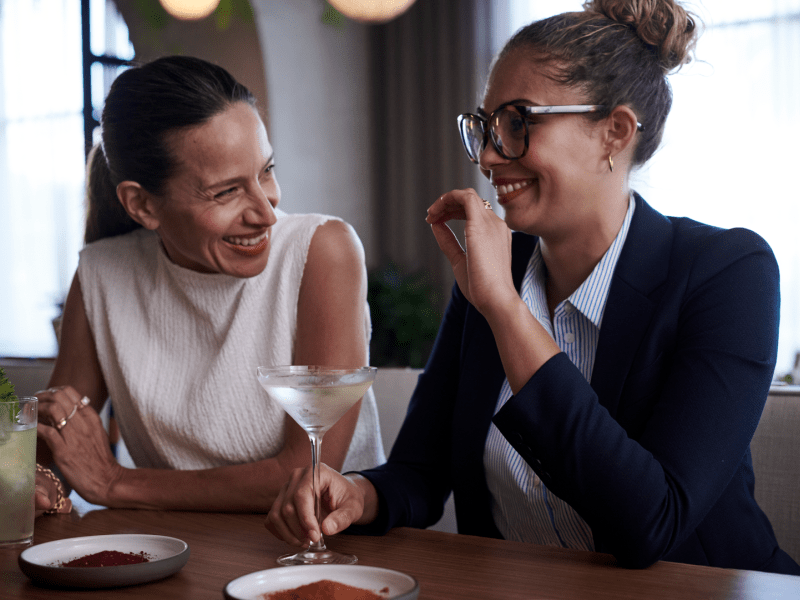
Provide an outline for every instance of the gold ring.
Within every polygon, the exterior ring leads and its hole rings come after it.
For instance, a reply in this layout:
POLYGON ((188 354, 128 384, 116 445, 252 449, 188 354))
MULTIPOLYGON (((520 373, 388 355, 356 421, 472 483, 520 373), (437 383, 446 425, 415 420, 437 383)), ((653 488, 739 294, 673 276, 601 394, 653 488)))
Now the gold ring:
POLYGON ((61 431, 63 427, 67 424, 68 419, 65 417, 60 420, 55 426, 55 428, 59 431, 61 431))
POLYGON ((483 201, 484 207, 485 209, 492 210, 492 206, 490 201, 486 200, 483 201))
POLYGON ((90 400, 87 396, 83 396, 81 400, 80 399, 80 404, 79 408, 83 408, 89 405, 91 401, 90 400))

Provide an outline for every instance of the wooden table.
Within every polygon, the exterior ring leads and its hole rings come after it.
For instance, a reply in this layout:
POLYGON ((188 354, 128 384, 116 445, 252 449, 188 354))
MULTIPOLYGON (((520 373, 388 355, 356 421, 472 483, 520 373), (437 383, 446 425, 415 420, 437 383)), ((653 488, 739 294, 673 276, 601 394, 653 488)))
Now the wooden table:
MULTIPOLYGON (((414 576, 420 583, 420 599, 524 599, 705 600, 767 600, 800 598, 800 577, 702 567, 663 562, 645 570, 635 571, 618 568, 610 555, 560 549, 432 531, 399 528, 382 537, 339 535, 327 539, 330 548, 358 555, 360 564, 395 569, 414 576)), ((44 516, 36 521, 34 544, 65 538, 107 534, 140 533, 173 536, 188 542, 192 556, 181 572, 158 582, 110 590, 61 590, 36 587, 20 570, 16 561, 20 551, 0 550, 0 598, 93 600, 118 599, 220 599, 226 582, 245 574, 277 566, 274 559, 290 549, 264 529, 264 515, 122 510, 95 510, 80 514, 44 516)))

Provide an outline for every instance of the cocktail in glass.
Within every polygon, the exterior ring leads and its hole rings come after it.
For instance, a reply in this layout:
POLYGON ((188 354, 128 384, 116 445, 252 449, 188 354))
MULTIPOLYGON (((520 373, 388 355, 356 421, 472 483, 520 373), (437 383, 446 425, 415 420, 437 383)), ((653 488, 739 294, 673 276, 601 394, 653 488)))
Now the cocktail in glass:
MULTIPOLYGON (((271 398, 278 403, 308 434, 312 449, 312 463, 313 489, 315 497, 315 513, 319 523, 321 515, 320 505, 319 474, 320 452, 322 437, 366 392, 374 380, 377 371, 376 367, 345 368, 317 366, 258 367, 258 380, 271 398)), ((277 562, 284 565, 330 564, 351 564, 357 562, 357 557, 328 550, 321 535, 319 541, 311 544, 308 548, 295 554, 281 556, 277 562)))
POLYGON ((36 452, 38 401, 36 397, 21 397, 8 401, 0 401, 0 548, 30 545, 33 539, 36 460, 36 452))

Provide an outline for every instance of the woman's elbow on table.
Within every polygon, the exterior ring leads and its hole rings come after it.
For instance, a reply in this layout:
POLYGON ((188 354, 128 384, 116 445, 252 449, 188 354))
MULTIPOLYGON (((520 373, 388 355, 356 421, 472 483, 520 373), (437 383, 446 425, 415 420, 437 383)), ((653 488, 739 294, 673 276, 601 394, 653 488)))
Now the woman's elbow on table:
POLYGON ((674 546, 672 541, 673 535, 668 532, 658 532, 658 527, 649 527, 637 533, 617 534, 612 541, 601 542, 596 544, 598 552, 605 552, 613 555, 620 567, 631 569, 646 569, 660 560, 664 560, 674 546))
POLYGON ((660 561, 662 557, 654 553, 645 551, 639 552, 635 550, 614 553, 614 556, 619 566, 628 569, 645 569, 660 561))

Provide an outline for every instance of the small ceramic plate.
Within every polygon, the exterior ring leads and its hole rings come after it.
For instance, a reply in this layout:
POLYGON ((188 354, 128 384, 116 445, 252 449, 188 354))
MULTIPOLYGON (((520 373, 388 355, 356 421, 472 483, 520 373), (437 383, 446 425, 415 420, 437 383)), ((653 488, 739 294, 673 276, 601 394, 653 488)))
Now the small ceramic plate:
POLYGON ((153 535, 127 534, 69 538, 32 546, 21 553, 18 560, 21 570, 36 583, 47 586, 78 588, 104 588, 121 587, 149 582, 164 578, 179 571, 188 561, 190 553, 188 545, 183 541, 175 538, 153 535), (115 551, 129 553, 144 553, 149 560, 142 563, 117 566, 91 567, 63 567, 59 565, 75 559, 104 551, 115 551))
POLYGON ((230 581, 223 590, 224 596, 227 600, 263 600, 265 594, 289 589, 323 580, 330 580, 369 590, 387 600, 415 600, 419 593, 419 584, 413 577, 397 571, 374 567, 355 565, 303 565, 274 568, 251 573, 230 581))

